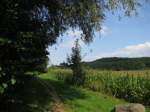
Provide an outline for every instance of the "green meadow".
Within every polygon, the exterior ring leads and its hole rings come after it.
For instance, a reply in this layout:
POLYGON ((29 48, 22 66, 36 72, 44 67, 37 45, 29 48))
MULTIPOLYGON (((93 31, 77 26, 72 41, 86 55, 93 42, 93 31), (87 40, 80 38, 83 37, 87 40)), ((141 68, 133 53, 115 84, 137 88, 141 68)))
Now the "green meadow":
POLYGON ((141 103, 145 105, 147 110, 145 111, 150 112, 148 108, 149 104, 149 99, 147 95, 149 95, 149 80, 148 74, 149 76, 150 71, 107 71, 89 70, 87 71, 85 84, 81 87, 73 86, 69 84, 69 79, 72 75, 71 69, 49 68, 48 72, 43 74, 39 74, 38 76, 31 76, 29 75, 22 77, 22 84, 17 87, 17 83, 13 88, 8 90, 5 95, 1 101, 4 101, 1 104, 2 108, 1 112, 9 111, 16 112, 54 112, 53 108, 56 102, 53 94, 57 94, 58 99, 60 100, 62 104, 60 112, 111 112, 115 106, 115 105, 120 104, 128 103, 130 102, 141 103), (127 95, 131 95, 130 98, 125 96, 127 95), (134 86, 138 88, 130 88, 134 86), (130 94, 133 93, 133 95, 130 94))
POLYGON ((60 95, 63 100, 64 98, 63 102, 65 103, 66 112, 92 112, 92 110, 95 112, 99 111, 106 112, 110 112, 116 104, 129 103, 127 102, 134 103, 141 103, 147 106, 148 108, 150 101, 149 103, 150 87, 150 79, 149 74, 150 76, 150 71, 147 70, 143 71, 104 71, 94 70, 90 69, 86 71, 86 79, 85 83, 82 88, 80 88, 72 86, 74 88, 80 92, 78 93, 84 93, 86 97, 81 98, 73 100, 71 99, 65 99, 65 97, 71 96, 69 95, 74 95, 78 97, 83 96, 72 91, 64 91, 65 89, 63 88, 68 88, 67 85, 69 85, 69 81, 72 77, 72 73, 70 69, 50 68, 48 73, 45 74, 40 76, 41 77, 45 79, 49 79, 54 80, 57 82, 61 82, 61 84, 59 85, 54 85, 57 89, 58 93, 67 93, 67 95, 62 94, 60 95))

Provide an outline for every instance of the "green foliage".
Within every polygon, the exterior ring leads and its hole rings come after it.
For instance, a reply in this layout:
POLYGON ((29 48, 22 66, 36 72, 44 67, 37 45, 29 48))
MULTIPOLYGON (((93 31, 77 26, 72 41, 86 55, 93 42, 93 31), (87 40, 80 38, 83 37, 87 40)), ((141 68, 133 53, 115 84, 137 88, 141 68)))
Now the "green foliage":
POLYGON ((51 68, 50 68, 48 72, 49 73, 47 73, 40 75, 41 78, 47 80, 48 83, 54 86, 57 93, 60 97, 62 101, 64 104, 64 111, 67 112, 96 112, 100 111, 105 112, 109 112, 113 109, 116 104, 123 103, 127 103, 123 100, 120 100, 112 97, 110 96, 104 95, 98 92, 95 92, 91 91, 88 89, 78 88, 80 87, 74 86, 68 85, 68 84, 61 81, 59 81, 55 79, 53 79, 54 77, 52 76, 57 76, 56 74, 58 73, 59 77, 61 75, 69 75, 70 72, 71 74, 71 70, 69 69, 51 68))
POLYGON ((46 71, 47 63, 48 59, 47 55, 48 55, 47 49, 48 45, 51 45, 55 43, 58 37, 70 27, 74 28, 78 27, 82 30, 85 35, 85 41, 89 42, 91 39, 96 25, 99 24, 99 20, 104 17, 99 15, 101 15, 99 8, 96 2, 92 2, 90 1, 86 2, 85 0, 77 2, 73 0, 72 1, 54 0, 22 0, 24 1, 16 0, 1 0, 0 3, 0 42, 0 67, 2 68, 2 72, 6 75, 1 75, 0 84, 4 83, 8 83, 12 77, 17 77, 23 75, 27 72, 39 71, 41 72, 46 71), (93 16, 90 15, 93 14, 93 16))
POLYGON ((85 74, 81 61, 81 49, 79 43, 79 42, 77 39, 75 42, 75 47, 72 48, 72 52, 71 57, 68 57, 68 62, 73 72, 73 74, 72 78, 71 83, 75 85, 82 86, 84 84, 85 78, 85 74))
MULTIPOLYGON (((63 79, 64 81, 66 77, 71 76, 72 76, 71 70, 70 69, 54 68, 49 68, 49 69, 48 73, 47 73, 40 75, 41 78, 46 80, 47 79, 51 80, 51 83, 48 84, 52 84, 55 88, 58 94, 62 100, 64 104, 65 110, 65 112, 100 112, 98 111, 105 112, 111 112, 111 111, 117 103, 118 104, 129 103, 122 100, 120 100, 110 96, 106 95, 106 93, 104 94, 100 93, 99 91, 97 92, 90 91, 88 88, 86 89, 76 87, 72 86, 69 85, 63 82, 63 79), (59 81, 58 82, 58 78, 61 77, 59 81)), ((139 75, 138 74, 139 72, 142 76, 142 74, 146 74, 146 71, 132 72, 130 73, 128 70, 129 74, 139 75)), ((91 74, 92 77, 92 72, 93 72, 93 75, 97 73, 98 75, 98 72, 100 76, 100 72, 102 75, 103 73, 99 71, 93 71, 94 70, 90 71, 89 70, 89 75, 91 74)), ((147 107, 147 111, 145 112, 149 112, 150 111, 147 107)), ((124 74, 127 73, 122 71, 121 73, 123 74, 124 72, 124 74)), ((113 74, 116 74, 121 75, 117 72, 113 74)), ((105 74, 106 76, 106 73, 105 74)))
MULTIPOLYGON (((58 76, 55 74, 67 75, 71 75, 71 71, 70 69, 50 68, 49 68, 47 73, 42 74, 37 77, 29 76, 25 76, 22 80, 23 82, 27 82, 28 83, 17 84, 12 88, 14 89, 9 89, 4 96, 0 101, 0 112, 46 112, 51 111, 53 106, 54 100, 51 94, 52 94, 53 89, 46 87, 48 86, 52 86, 55 88, 56 92, 61 99, 61 100, 64 104, 64 111, 67 112, 100 112, 98 111, 105 112, 109 112, 113 109, 116 104, 120 104, 127 103, 123 100, 120 100, 113 97, 102 94, 98 92, 94 92, 89 90, 90 89, 85 89, 72 86, 69 85, 55 79, 53 79, 54 77, 52 76, 58 76), (47 83, 47 86, 45 86, 40 82, 44 82, 43 81, 47 83)), ((150 110, 149 110, 145 112, 149 112, 150 110)))
POLYGON ((150 71, 146 71, 140 72, 142 71, 133 72, 135 71, 130 72, 124 71, 126 72, 117 72, 111 71, 113 72, 106 71, 102 72, 94 71, 89 71, 87 76, 85 86, 90 88, 96 91, 100 91, 114 96, 119 98, 123 98, 131 102, 142 103, 148 105, 150 104, 150 100, 148 98, 150 94, 150 81, 149 74, 150 76, 150 71))
POLYGON ((104 95, 100 93, 91 91, 87 89, 80 88, 74 87, 70 87, 70 86, 63 83, 57 84, 57 86, 56 83, 54 85, 57 91, 61 96, 63 103, 64 101, 65 107, 65 112, 100 112, 111 112, 115 105, 121 103, 125 103, 125 101, 116 99, 112 97, 104 95))
POLYGON ((120 6, 121 6, 124 11, 128 15, 133 12, 135 12, 136 6, 139 4, 134 0, 120 0, 122 1, 114 0, 56 0, 0 0, 0 67, 2 68, 2 72, 6 74, 1 76, 0 86, 3 83, 8 83, 12 77, 17 77, 23 75, 27 72, 37 71, 44 72, 46 71, 47 62, 48 58, 47 56, 48 54, 47 49, 48 45, 52 45, 52 44, 56 43, 57 38, 66 31, 69 27, 75 28, 79 28, 82 32, 82 39, 88 43, 92 41, 95 29, 101 29, 101 25, 104 19, 104 10, 113 10, 120 6))
POLYGON ((39 78, 36 78, 32 76, 24 76, 21 80, 21 82, 27 82, 25 83, 18 84, 20 83, 18 83, 9 89, 7 89, 7 90, 3 96, 0 100, 0 112, 46 112, 51 111, 52 107, 52 103, 53 101, 51 96, 49 92, 51 89, 50 90, 41 84, 40 81, 45 81, 39 78))
MULTIPOLYGON (((104 71, 94 70, 88 69, 90 70, 86 70, 86 73, 84 87, 88 88, 94 91, 98 91, 102 93, 111 95, 119 98, 123 98, 126 100, 131 102, 142 103, 146 105, 149 105, 150 103, 149 97, 150 93, 150 71, 104 71)), ((63 68, 63 72, 59 73, 60 69, 58 72, 55 72, 55 78, 59 80, 64 81, 69 77, 72 77, 71 73, 69 72, 70 70, 68 69, 64 70, 63 68)))
POLYGON ((90 62, 84 62, 83 64, 90 67, 95 69, 108 70, 138 70, 149 69, 150 67, 150 59, 149 57, 137 58, 119 58, 116 57, 112 58, 104 58, 100 59, 90 62))

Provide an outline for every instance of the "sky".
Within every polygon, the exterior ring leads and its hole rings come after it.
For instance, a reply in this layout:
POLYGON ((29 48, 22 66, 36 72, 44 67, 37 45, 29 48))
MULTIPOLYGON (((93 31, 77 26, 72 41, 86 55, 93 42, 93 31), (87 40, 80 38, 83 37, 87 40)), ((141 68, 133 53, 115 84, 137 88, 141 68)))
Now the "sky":
MULTIPOLYGON (((106 14, 106 18, 102 26, 102 28, 101 32, 95 32, 95 34, 93 42, 88 45, 84 44, 85 43, 80 40, 81 52, 81 54, 83 61, 90 61, 101 58, 106 57, 150 57, 150 4, 144 4, 142 7, 138 8, 138 15, 136 16, 128 17, 122 16, 120 21, 118 14, 113 15, 112 13, 108 12, 106 14)), ((69 29, 64 35, 58 38, 57 44, 53 45, 54 46, 49 46, 48 50, 50 54, 49 55, 49 65, 57 65, 62 62, 66 61, 66 57, 71 54, 71 49, 74 45, 74 41, 79 37, 80 37, 81 32, 77 29, 75 30, 69 29)))

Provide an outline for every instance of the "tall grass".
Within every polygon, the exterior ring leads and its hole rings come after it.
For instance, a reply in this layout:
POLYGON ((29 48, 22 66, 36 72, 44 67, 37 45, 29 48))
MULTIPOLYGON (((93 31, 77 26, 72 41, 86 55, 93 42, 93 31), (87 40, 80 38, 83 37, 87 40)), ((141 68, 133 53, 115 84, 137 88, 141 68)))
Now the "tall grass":
MULTIPOLYGON (((107 71, 91 70, 87 70, 86 73, 86 77, 85 82, 83 86, 87 88, 89 88, 95 91, 99 91, 106 94, 112 95, 119 98, 123 98, 131 102, 135 102, 142 103, 148 105, 150 105, 150 71, 107 71)), ((71 70, 67 69, 54 69, 50 72, 54 72, 53 74, 56 79, 64 81, 68 81, 72 76, 71 70)))
POLYGON ((150 71, 121 71, 123 72, 109 71, 99 72, 93 71, 92 73, 88 72, 87 73, 86 81, 85 86, 93 90, 98 91, 112 95, 116 97, 123 98, 131 102, 135 102, 147 104, 147 105, 150 104, 150 71))

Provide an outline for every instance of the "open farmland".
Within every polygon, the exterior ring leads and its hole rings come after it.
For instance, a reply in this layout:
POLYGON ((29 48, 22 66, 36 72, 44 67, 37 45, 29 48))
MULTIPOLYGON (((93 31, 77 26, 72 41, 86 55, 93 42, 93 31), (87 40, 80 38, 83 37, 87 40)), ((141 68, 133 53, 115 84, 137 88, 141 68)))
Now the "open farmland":
MULTIPOLYGON (((85 82, 83 86, 90 89, 94 91, 97 91, 110 95, 120 98, 122 98, 128 101, 133 102, 144 103, 142 104, 149 105, 150 103, 150 72, 149 70, 141 71, 108 71, 90 70, 86 70, 86 77, 85 82)), ((71 70, 67 69, 60 69, 56 68, 58 69, 49 69, 50 73, 52 72, 54 78, 67 82, 71 79, 72 75, 71 70)))

